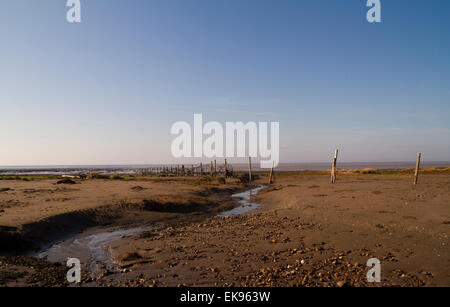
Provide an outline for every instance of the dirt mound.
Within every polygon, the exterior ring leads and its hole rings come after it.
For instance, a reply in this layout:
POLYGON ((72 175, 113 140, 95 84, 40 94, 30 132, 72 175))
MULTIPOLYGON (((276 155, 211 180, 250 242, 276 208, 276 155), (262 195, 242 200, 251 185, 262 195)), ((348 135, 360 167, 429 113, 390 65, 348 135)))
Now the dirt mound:
POLYGON ((57 181, 57 184, 76 184, 76 182, 68 178, 67 178, 57 181))
POLYGON ((58 239, 63 235, 72 234, 93 226, 106 225, 110 223, 121 214, 118 206, 105 206, 98 208, 72 212, 53 216, 40 221, 24 225, 20 228, 0 226, 0 253, 18 255, 24 252, 36 250, 58 239))
POLYGON ((173 197, 169 198, 159 197, 161 198, 156 198, 147 200, 143 200, 141 203, 122 204, 122 206, 132 209, 136 209, 148 211, 171 213, 184 213, 203 212, 207 212, 211 210, 216 208, 219 204, 210 200, 201 198, 197 198, 193 197, 185 199, 174 199, 173 197))

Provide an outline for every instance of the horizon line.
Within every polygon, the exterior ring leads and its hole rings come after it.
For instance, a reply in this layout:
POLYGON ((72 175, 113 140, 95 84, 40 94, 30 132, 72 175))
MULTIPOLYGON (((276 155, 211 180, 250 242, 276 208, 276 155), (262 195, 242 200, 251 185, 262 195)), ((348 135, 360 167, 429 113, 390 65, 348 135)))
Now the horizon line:
MULTIPOLYGON (((1 168, 40 167, 40 168, 45 167, 53 168, 62 167, 130 167, 149 166, 172 165, 185 165, 198 164, 203 162, 195 162, 191 163, 185 162, 183 163, 149 163, 115 164, 61 164, 49 165, 45 164, 35 165, 0 165, 0 169, 1 168)), ((413 160, 408 161, 354 161, 350 162, 346 161, 338 161, 338 163, 350 164, 354 163, 363 164, 368 164, 375 163, 373 164, 392 163, 417 163, 413 160)), ((330 161, 314 161, 310 162, 280 162, 279 165, 298 164, 327 164, 332 162, 330 161)), ((437 163, 450 164, 450 161, 429 160, 425 160, 420 163, 437 163)), ((247 162, 235 162, 232 164, 238 164, 247 165, 247 162)), ((258 164, 258 159, 253 162, 258 164)), ((218 159, 207 160, 209 161, 213 161, 218 159)))

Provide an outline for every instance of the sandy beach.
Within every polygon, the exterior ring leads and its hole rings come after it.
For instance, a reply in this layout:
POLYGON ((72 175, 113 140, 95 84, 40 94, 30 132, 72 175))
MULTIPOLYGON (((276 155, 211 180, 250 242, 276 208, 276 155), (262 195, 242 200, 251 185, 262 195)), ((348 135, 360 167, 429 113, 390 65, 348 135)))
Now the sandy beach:
MULTIPOLYGON (((338 173, 338 183, 331 185, 327 172, 309 173, 279 173, 273 185, 264 187, 251 201, 260 205, 257 209, 236 216, 220 217, 216 215, 239 205, 239 199, 231 195, 251 188, 230 177, 224 182, 217 178, 135 178, 123 180, 98 179, 94 180, 75 180, 75 184, 58 184, 52 179, 27 181, 0 180, 0 235, 1 239, 0 278, 2 286, 69 286, 65 281, 65 262, 52 259, 51 250, 40 260, 36 256, 55 243, 67 248, 67 255, 62 252, 56 253, 60 257, 71 258, 74 237, 81 242, 100 234, 136 229, 107 241, 101 246, 104 260, 97 260, 95 275, 89 263, 82 263, 84 267, 82 286, 393 286, 450 286, 449 210, 450 188, 450 176, 447 172, 422 174, 419 185, 413 186, 411 174, 372 174, 338 173), (382 268, 382 282, 377 284, 368 283, 366 261, 371 258, 379 258, 382 268)), ((254 185, 267 184, 267 177, 261 175, 254 185)))

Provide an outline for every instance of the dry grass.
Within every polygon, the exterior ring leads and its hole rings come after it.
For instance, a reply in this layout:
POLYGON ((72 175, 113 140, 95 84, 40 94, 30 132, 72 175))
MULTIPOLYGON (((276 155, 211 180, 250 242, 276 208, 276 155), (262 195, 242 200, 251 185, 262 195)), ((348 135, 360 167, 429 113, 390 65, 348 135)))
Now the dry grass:
POLYGON ((117 174, 113 174, 109 176, 109 179, 114 180, 124 180, 125 178, 117 174))
POLYGON ((427 168, 422 170, 422 172, 427 173, 450 173, 450 167, 446 168, 427 168))
MULTIPOLYGON (((365 168, 367 169, 342 170, 338 170, 339 173, 344 174, 384 174, 382 175, 391 174, 412 174, 416 171, 412 168, 403 169, 389 170, 378 170, 370 168, 365 168)), ((428 168, 422 169, 421 168, 420 173, 427 174, 443 174, 450 173, 450 167, 448 168, 428 168)))
POLYGON ((363 169, 347 170, 338 171, 341 172, 356 174, 376 174, 377 172, 377 170, 370 168, 365 168, 367 169, 363 169))

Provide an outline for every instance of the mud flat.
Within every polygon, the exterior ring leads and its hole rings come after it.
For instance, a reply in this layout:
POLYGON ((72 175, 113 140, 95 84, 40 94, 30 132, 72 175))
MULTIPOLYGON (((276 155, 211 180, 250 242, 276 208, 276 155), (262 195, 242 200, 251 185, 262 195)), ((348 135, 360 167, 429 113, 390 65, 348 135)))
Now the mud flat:
MULTIPOLYGON (((95 210, 99 215, 81 233, 62 244, 61 248, 72 246, 77 241, 85 246, 94 245, 102 246, 101 251, 107 250, 108 260, 100 260, 101 265, 98 270, 87 266, 86 271, 103 271, 100 275, 92 276, 84 274, 83 286, 352 286, 450 286, 450 229, 450 173, 422 174, 419 185, 413 186, 410 173, 370 174, 343 172, 338 174, 338 184, 330 185, 328 174, 293 173, 277 174, 275 184, 257 191, 250 204, 240 204, 230 196, 245 189, 235 182, 225 184, 177 179, 162 181, 100 181, 82 182, 75 186, 79 191, 56 191, 52 182, 0 182, 0 187, 13 189, 0 193, 0 199, 9 206, 0 218, 0 225, 4 225, 3 233, 26 229, 27 223, 18 223, 20 216, 30 222, 29 212, 19 216, 23 206, 31 211, 33 205, 42 206, 41 200, 47 198, 72 198, 65 203, 69 207, 83 206, 83 210, 95 210), (365 264, 369 258, 379 258, 382 266, 382 283, 371 284, 366 281, 367 268, 365 264), (35 190, 46 190, 31 193, 36 199, 28 199, 30 187, 35 190), (216 216, 228 210, 227 217, 216 216), (138 227, 158 227, 144 230, 138 227), (243 208, 253 209, 242 213, 243 208), (88 197, 89 191, 97 191, 88 197), (133 228, 139 231, 125 232, 133 228)), ((0 263, 0 275, 3 285, 33 285, 33 274, 26 261, 46 261, 33 258, 2 257, 1 263, 17 262, 15 266, 30 275, 18 277, 0 263)), ((65 285, 63 281, 51 282, 60 270, 60 265, 46 262, 48 266, 48 285, 65 285)), ((67 214, 65 206, 54 203, 49 210, 67 214)), ((64 252, 53 252, 43 255, 56 262, 64 252)), ((48 213, 40 207, 42 217, 48 213)))
MULTIPOLYGON (((18 282, 20 275, 31 275, 37 260, 41 267, 46 263, 49 268, 57 267, 69 257, 80 257, 86 265, 85 271, 98 276, 102 270, 111 269, 112 263, 105 252, 108 243, 125 236, 152 229, 183 223, 199 222, 208 217, 230 209, 237 205, 230 195, 245 188, 232 182, 221 184, 214 179, 202 179, 200 184, 196 179, 177 179, 135 180, 125 181, 97 180, 87 181, 77 181, 76 185, 64 186, 57 185, 54 180, 36 180, 31 182, 13 181, 0 181, 0 188, 4 189, 0 196, 1 211, 0 221, 4 226, 0 226, 0 251, 3 256, 0 265, 0 277, 4 276, 2 285, 35 285, 27 278, 18 282), (10 263, 21 263, 24 273, 14 277, 10 263), (38 260, 34 257, 43 258, 38 260)), ((49 278, 56 285, 65 285, 64 279, 59 281, 49 278)))
POLYGON ((450 178, 448 174, 431 174, 422 176, 420 185, 413 186, 410 174, 386 175, 340 174, 336 185, 329 184, 329 175, 278 175, 276 184, 259 192, 255 201, 261 204, 260 208, 242 215, 227 217, 215 217, 202 222, 167 228, 116 242, 110 247, 113 257, 122 263, 123 272, 119 275, 106 277, 100 281, 100 285, 133 286, 335 286, 450 286, 450 275, 449 222, 450 178), (371 258, 379 258, 382 266, 382 282, 378 284, 368 283, 366 277, 368 269, 365 264, 371 258), (136 253, 140 259, 121 259, 128 253, 136 253))

